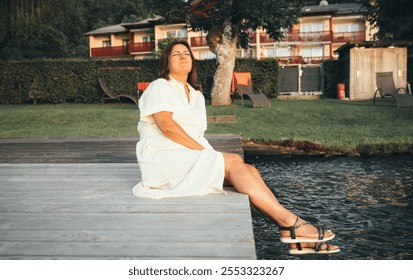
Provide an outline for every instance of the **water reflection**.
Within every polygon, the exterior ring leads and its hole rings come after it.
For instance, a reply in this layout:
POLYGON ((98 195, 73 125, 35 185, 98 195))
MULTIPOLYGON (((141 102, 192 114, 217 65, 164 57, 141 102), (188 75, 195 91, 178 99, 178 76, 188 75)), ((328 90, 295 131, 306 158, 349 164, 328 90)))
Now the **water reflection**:
POLYGON ((337 158, 331 159, 315 158, 268 158, 248 159, 248 161, 259 169, 264 179, 283 204, 304 218, 315 223, 320 222, 324 225, 333 228, 338 234, 333 242, 341 246, 342 252, 336 255, 326 256, 317 256, 313 255, 298 257, 286 254, 287 245, 279 243, 277 227, 253 208, 254 230, 256 238, 257 254, 259 259, 409 259, 413 259, 413 156, 398 156, 381 158, 337 158))

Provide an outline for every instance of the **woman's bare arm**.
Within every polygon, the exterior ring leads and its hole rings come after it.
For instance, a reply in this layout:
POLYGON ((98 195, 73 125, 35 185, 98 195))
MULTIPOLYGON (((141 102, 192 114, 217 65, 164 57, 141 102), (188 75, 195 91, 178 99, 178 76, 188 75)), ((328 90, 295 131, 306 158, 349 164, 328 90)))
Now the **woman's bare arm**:
POLYGON ((174 121, 172 117, 172 112, 162 111, 152 115, 155 122, 158 127, 164 134, 168 138, 175 142, 191 149, 198 150, 202 150, 205 148, 201 145, 186 133, 179 124, 174 121))

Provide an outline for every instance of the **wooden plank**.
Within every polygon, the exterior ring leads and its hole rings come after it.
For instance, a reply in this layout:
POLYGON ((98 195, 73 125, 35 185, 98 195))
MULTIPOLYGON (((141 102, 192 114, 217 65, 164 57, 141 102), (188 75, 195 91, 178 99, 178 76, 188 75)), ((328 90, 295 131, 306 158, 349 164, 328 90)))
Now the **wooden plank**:
POLYGON ((137 163, 58 163, 47 163, 43 164, 0 164, 0 259, 182 259, 252 259, 256 258, 248 196, 234 192, 231 188, 226 188, 228 195, 216 194, 204 196, 157 200, 139 198, 132 195, 132 186, 141 179, 137 163))
MULTIPOLYGON (((129 163, 136 162, 136 150, 137 137, 127 137, 115 138, 73 138, 51 139, 0 139, 0 163, 72 163, 76 162, 83 163, 104 163, 125 162, 129 163)), ((220 134, 218 135, 206 135, 206 137, 214 148, 219 151, 239 154, 243 156, 241 136, 232 134, 220 134)))
MULTIPOLYGON (((8 230, 0 229, 0 233, 2 237, 2 241, 15 242, 25 242, 29 241, 38 242, 87 242, 91 241, 110 242, 127 242, 136 239, 139 235, 139 242, 165 242, 166 239, 170 242, 184 242, 190 240, 197 242, 213 242, 222 237, 222 230, 212 227, 202 231, 191 229, 180 229, 179 234, 171 235, 170 231, 162 231, 154 235, 152 228, 143 228, 137 234, 136 230, 125 230, 121 231, 117 230, 97 230, 90 229, 74 230, 70 229, 62 230, 8 230)), ((238 242, 250 242, 249 235, 243 234, 237 228, 226 229, 225 239, 229 239, 238 242)))
MULTIPOLYGON (((254 257, 247 248, 250 243, 241 243, 233 244, 225 242, 217 243, 216 241, 212 242, 155 242, 71 242, 35 242, 2 242, 2 247, 6 253, 0 256, 0 259, 99 259, 158 259, 161 254, 163 259, 243 259, 239 257, 249 255, 251 259, 254 257)), ((138 234, 135 239, 139 238, 138 234)))

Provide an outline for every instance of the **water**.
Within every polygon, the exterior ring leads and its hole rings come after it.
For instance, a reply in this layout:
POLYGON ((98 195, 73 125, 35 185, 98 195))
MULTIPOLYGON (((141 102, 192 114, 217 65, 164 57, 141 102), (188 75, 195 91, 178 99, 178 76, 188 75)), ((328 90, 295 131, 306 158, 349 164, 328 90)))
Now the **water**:
POLYGON ((261 173, 264 179, 283 205, 306 220, 332 228, 336 235, 334 243, 341 247, 341 253, 330 255, 308 255, 299 257, 288 255, 287 246, 279 241, 278 228, 267 218, 253 208, 253 223, 258 259, 351 259, 355 260, 378 259, 413 259, 413 156, 396 156, 394 157, 357 158, 335 158, 331 159, 315 158, 283 158, 279 157, 250 159, 246 161, 255 166, 261 173))

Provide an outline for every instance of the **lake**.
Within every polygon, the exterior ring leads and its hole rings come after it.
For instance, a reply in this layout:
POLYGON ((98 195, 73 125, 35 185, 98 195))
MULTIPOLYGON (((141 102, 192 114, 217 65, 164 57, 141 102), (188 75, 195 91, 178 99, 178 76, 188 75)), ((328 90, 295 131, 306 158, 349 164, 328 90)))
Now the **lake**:
POLYGON ((255 166, 261 173, 263 178, 282 204, 308 221, 321 224, 334 230, 336 236, 333 243, 341 246, 341 253, 328 255, 314 255, 296 256, 288 255, 287 246, 279 241, 278 228, 267 218, 262 215, 253 207, 252 211, 254 231, 258 259, 344 259, 361 260, 374 259, 378 260, 391 259, 413 259, 413 155, 402 155, 400 156, 361 158, 342 157, 334 158, 308 157, 256 157, 246 158, 247 162, 255 166))

